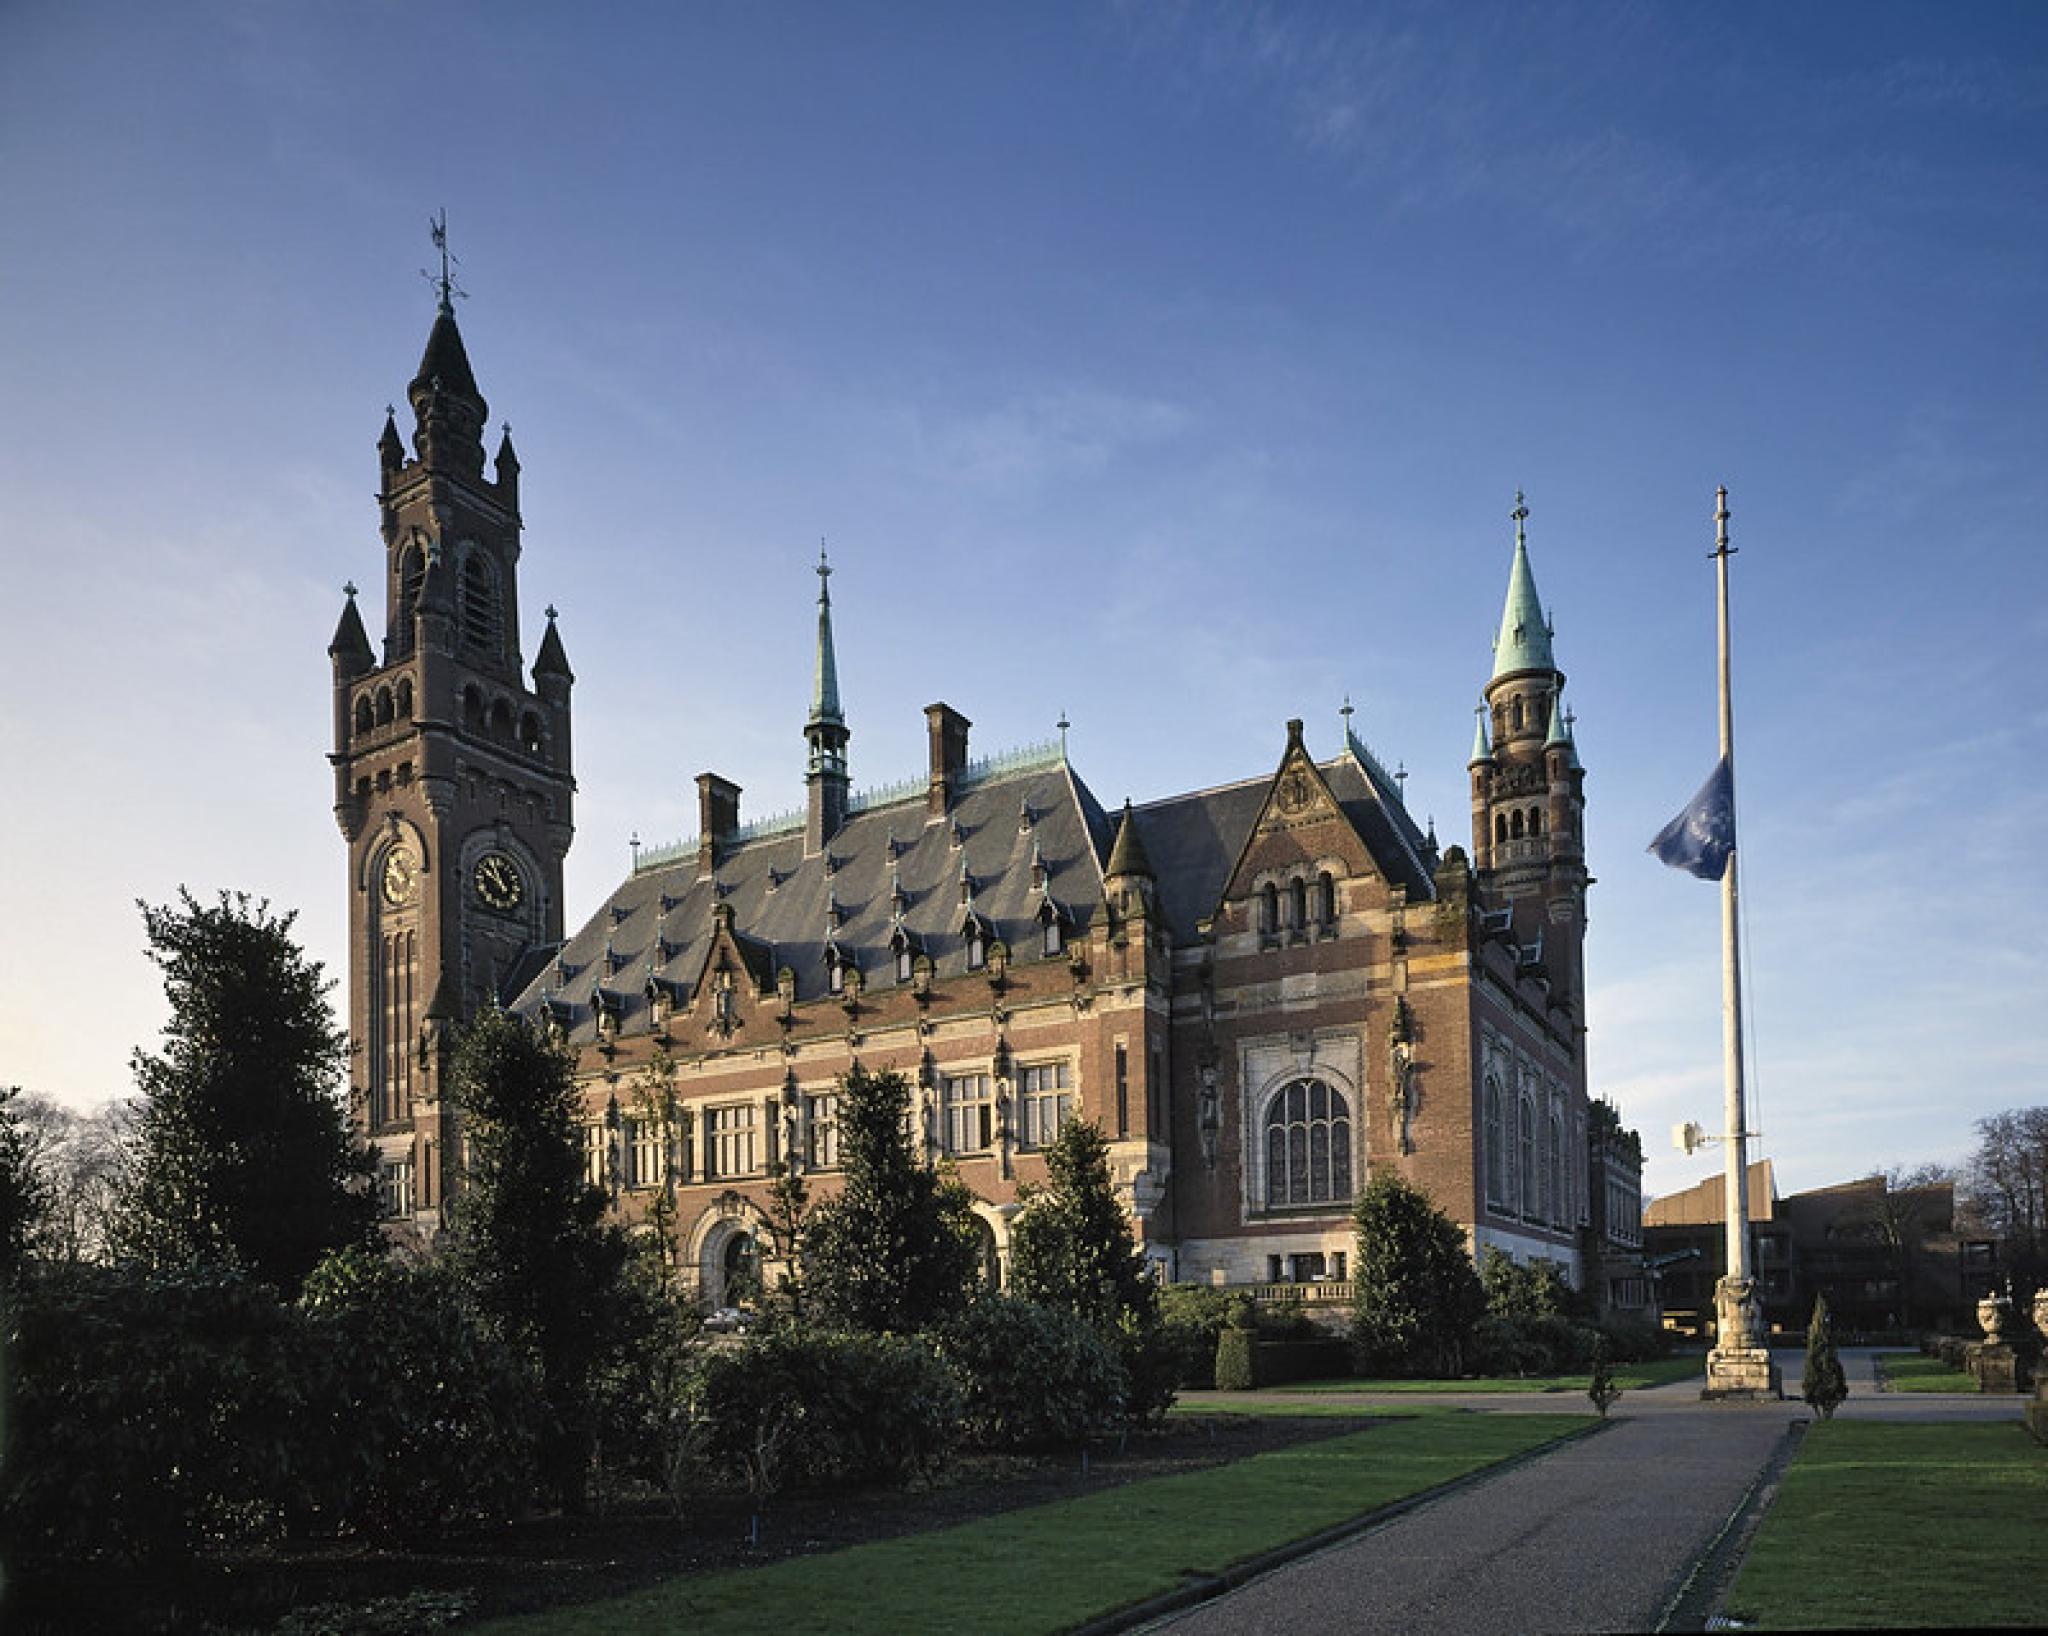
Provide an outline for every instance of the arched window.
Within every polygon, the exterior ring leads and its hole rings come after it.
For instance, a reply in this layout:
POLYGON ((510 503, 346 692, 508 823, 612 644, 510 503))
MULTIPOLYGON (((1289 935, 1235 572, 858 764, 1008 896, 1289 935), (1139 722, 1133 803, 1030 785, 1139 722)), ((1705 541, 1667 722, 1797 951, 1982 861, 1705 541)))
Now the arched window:
POLYGON ((1561 1225, 1566 1219, 1562 1130, 1561 1117, 1554 1109, 1549 1117, 1547 1163, 1547 1189, 1548 1219, 1561 1225))
POLYGON ((1333 926, 1337 918, 1336 888, 1332 875, 1327 871, 1322 871, 1318 878, 1317 905, 1317 917, 1324 926, 1333 926))
POLYGON ((1290 1082, 1273 1095, 1268 1104, 1264 1125, 1266 1148, 1266 1204, 1273 1207, 1345 1201, 1352 1197, 1351 1123, 1347 1101, 1340 1092, 1320 1079, 1306 1078, 1290 1082))
POLYGON ((1508 838, 1507 821, 1506 815, 1498 812, 1495 816, 1495 839, 1497 843, 1504 843, 1508 838))
POLYGON ((471 549, 462 558, 458 599, 465 645, 487 652, 495 652, 500 643, 500 611, 495 569, 489 558, 481 550, 471 549))
POLYGON ((396 715, 398 719, 410 721, 413 714, 413 685, 410 677, 403 677, 398 681, 396 696, 396 715))
POLYGON ((1485 1176, 1488 1204, 1506 1206, 1508 1144, 1502 1093, 1498 1081, 1489 1076, 1485 1082, 1484 1097, 1485 1176))
POLYGON ((1524 728, 1525 722, 1525 714, 1524 701, 1518 697, 1513 702, 1512 712, 1514 729, 1518 732, 1524 728))
POLYGON ((377 726, 391 725, 394 719, 394 710, 393 697, 389 688, 379 688, 375 698, 375 712, 377 726))
POLYGON ((839 950, 835 947, 828 946, 825 956, 829 992, 836 995, 845 992, 845 961, 839 950))
POLYGON ((1262 889, 1260 899, 1260 931, 1268 935, 1277 932, 1279 925, 1278 895, 1276 886, 1269 881, 1262 889))
POLYGON ((1290 881, 1288 902, 1290 928, 1297 929, 1304 927, 1307 921, 1307 896, 1306 885, 1302 878, 1296 877, 1290 881))
POLYGON ((986 940, 979 923, 970 923, 966 930, 966 963, 969 970, 981 970, 986 962, 986 940))
POLYGON ((492 707, 489 719, 489 730, 492 735, 501 739, 508 740, 512 738, 513 720, 510 705, 506 700, 499 698, 492 707))
POLYGON ((394 651, 399 656, 411 654, 414 646, 414 616, 425 573, 425 557, 417 545, 408 545, 400 557, 397 605, 393 621, 394 651))
POLYGON ((484 706, 480 691, 474 685, 464 688, 462 703, 463 722, 465 727, 473 732, 480 732, 484 724, 484 706))
POLYGON ((1542 812, 1540 808, 1531 808, 1529 814, 1528 834, 1532 837, 1539 837, 1542 833, 1542 812))
POLYGON ((1535 1125, 1535 1110, 1533 1100, 1525 1093, 1518 1098, 1518 1141, 1519 1209, 1526 1218, 1540 1215, 1540 1204, 1535 1125))
POLYGON ((354 728, 356 733, 361 734, 369 733, 374 724, 373 708, 369 696, 365 695, 357 699, 354 714, 354 728))
POLYGON ((1048 957, 1058 955, 1063 950, 1063 932, 1057 910, 1049 903, 1041 907, 1040 914, 1042 929, 1041 945, 1043 954, 1048 957))
POLYGON ((905 933, 898 931, 892 942, 895 976, 897 983, 905 983, 912 980, 914 968, 914 954, 909 938, 905 933))
POLYGON ((1520 839, 1524 837, 1525 831, 1525 822, 1524 815, 1521 809, 1516 809, 1510 816, 1509 834, 1511 839, 1520 839))
POLYGON ((541 752, 543 744, 542 731, 538 715, 530 711, 523 715, 520 725, 520 744, 530 754, 537 755, 541 752))

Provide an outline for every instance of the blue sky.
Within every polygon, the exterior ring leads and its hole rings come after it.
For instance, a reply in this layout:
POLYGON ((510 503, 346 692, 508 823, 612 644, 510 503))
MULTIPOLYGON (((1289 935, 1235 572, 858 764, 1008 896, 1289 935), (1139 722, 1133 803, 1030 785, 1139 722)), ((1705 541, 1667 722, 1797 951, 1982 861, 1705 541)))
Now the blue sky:
POLYGON ((378 584, 374 441, 429 326, 427 216, 448 209, 472 360, 525 462, 527 656, 552 600, 576 673, 579 834, 568 868, 571 919, 589 912, 644 840, 692 831, 696 772, 731 776, 757 816, 799 800, 817 538, 828 536, 856 782, 891 782, 922 767, 923 704, 943 697, 973 718, 980 751, 1046 738, 1064 709, 1077 766, 1107 803, 1267 772, 1295 715, 1329 754, 1342 700, 1448 843, 1467 831, 1464 759, 1505 586, 1518 486, 1589 773, 1591 1079, 1646 1135, 1655 1192, 1711 1170, 1669 1150, 1674 1121, 1719 1118, 1718 899, 1642 852, 1713 762, 1712 491, 1726 482, 1735 516, 1738 739, 1757 1091, 1785 1191, 1968 1150, 1975 1117, 2045 1100, 2048 894, 2036 861, 2048 736, 2037 658, 2048 638, 2039 542, 2048 523, 2048 12, 2036 6, 1030 6, 81 5, 15 0, 0 9, 0 668, 0 733, 14 797, 0 879, 0 1077, 83 1104, 129 1090, 126 1056, 162 1023, 133 900, 237 886, 295 908, 315 955, 342 966, 343 850, 329 812, 327 642, 344 578, 378 584))

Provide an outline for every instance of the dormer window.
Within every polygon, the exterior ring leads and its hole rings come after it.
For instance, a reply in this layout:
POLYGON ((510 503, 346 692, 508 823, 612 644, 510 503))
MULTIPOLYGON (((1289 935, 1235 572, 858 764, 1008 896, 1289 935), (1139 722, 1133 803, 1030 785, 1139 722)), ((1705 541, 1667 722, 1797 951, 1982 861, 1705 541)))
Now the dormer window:
POLYGON ((987 957, 987 943, 984 933, 978 924, 970 923, 966 932, 966 963, 969 970, 980 970, 985 966, 987 957))
POLYGON ((828 945, 825 956, 826 964, 828 991, 834 995, 843 994, 846 984, 846 961, 840 950, 834 945, 828 945))
POLYGON ((899 984, 911 982, 914 972, 914 952, 908 935, 899 929, 892 941, 895 979, 899 984))
POLYGON ((1041 932, 1041 951, 1044 956, 1050 957, 1059 955, 1064 949, 1064 932, 1061 916, 1056 906, 1048 902, 1040 910, 1041 932))

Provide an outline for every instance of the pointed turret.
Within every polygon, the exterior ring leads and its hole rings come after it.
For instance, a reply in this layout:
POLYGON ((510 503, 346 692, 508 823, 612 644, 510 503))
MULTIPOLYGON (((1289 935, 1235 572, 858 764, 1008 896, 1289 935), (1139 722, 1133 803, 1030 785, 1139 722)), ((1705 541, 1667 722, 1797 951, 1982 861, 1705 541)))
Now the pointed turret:
POLYGON ((1135 821, 1132 804, 1127 796, 1123 809, 1117 834, 1104 870, 1105 879, 1127 876, 1152 878, 1153 870, 1135 821))
POLYGON ((846 747, 850 735, 841 709, 832 630, 828 580, 832 572, 822 542, 816 571, 820 581, 813 699, 805 733, 808 746, 806 854, 819 853, 845 819, 849 793, 846 747))
POLYGON ((405 460, 404 444, 399 434, 395 419, 395 409, 387 405, 386 421, 377 445, 380 461, 380 470, 387 480, 402 468, 405 460))
POLYGON ((1576 762, 1575 746, 1571 731, 1570 716, 1563 706, 1561 692, 1554 696, 1551 704, 1549 730, 1544 746, 1546 754, 1552 751, 1561 750, 1566 754, 1568 764, 1576 762))
POLYGON ((1468 768, 1492 762, 1493 752, 1488 733, 1489 714, 1486 705, 1475 706, 1475 735, 1471 753, 1468 759, 1468 768))
POLYGON ((532 669, 537 689, 544 678, 557 678, 564 683, 573 683, 575 679, 567 659, 556 623, 558 612, 551 604, 545 611, 547 626, 532 669))
POLYGON ((521 467, 512 441, 510 424, 503 424, 501 441, 494 460, 494 477, 502 498, 516 513, 518 504, 518 480, 521 467))
POLYGON ((1554 669, 1550 627, 1542 609, 1528 558, 1524 525, 1528 512, 1522 493, 1518 490, 1513 518, 1516 524, 1516 547, 1500 630, 1494 646, 1493 682, 1524 671, 1554 669))
POLYGON ((415 416, 414 448, 423 462, 480 477, 483 463, 482 433, 488 417, 488 406, 477 385, 453 311, 448 289, 444 285, 439 306, 418 371, 407 390, 415 416))
POLYGON ((351 583, 345 587, 345 604, 327 650, 338 680, 360 675, 374 666, 374 654, 355 600, 357 588, 351 583))

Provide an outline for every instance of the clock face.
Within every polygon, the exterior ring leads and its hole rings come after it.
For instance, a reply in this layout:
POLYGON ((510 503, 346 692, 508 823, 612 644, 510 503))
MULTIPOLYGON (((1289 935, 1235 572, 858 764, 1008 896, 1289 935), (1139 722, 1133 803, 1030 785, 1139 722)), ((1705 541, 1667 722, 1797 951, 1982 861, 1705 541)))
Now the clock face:
POLYGON ((477 895, 482 902, 495 909, 508 910, 518 907, 524 896, 523 878, 516 862, 505 853, 493 851, 481 857, 474 868, 473 881, 477 895))
POLYGON ((400 845, 395 847, 387 854, 381 876, 381 892, 386 902, 394 906, 405 904, 412 898, 416 882, 417 861, 406 847, 400 845))

